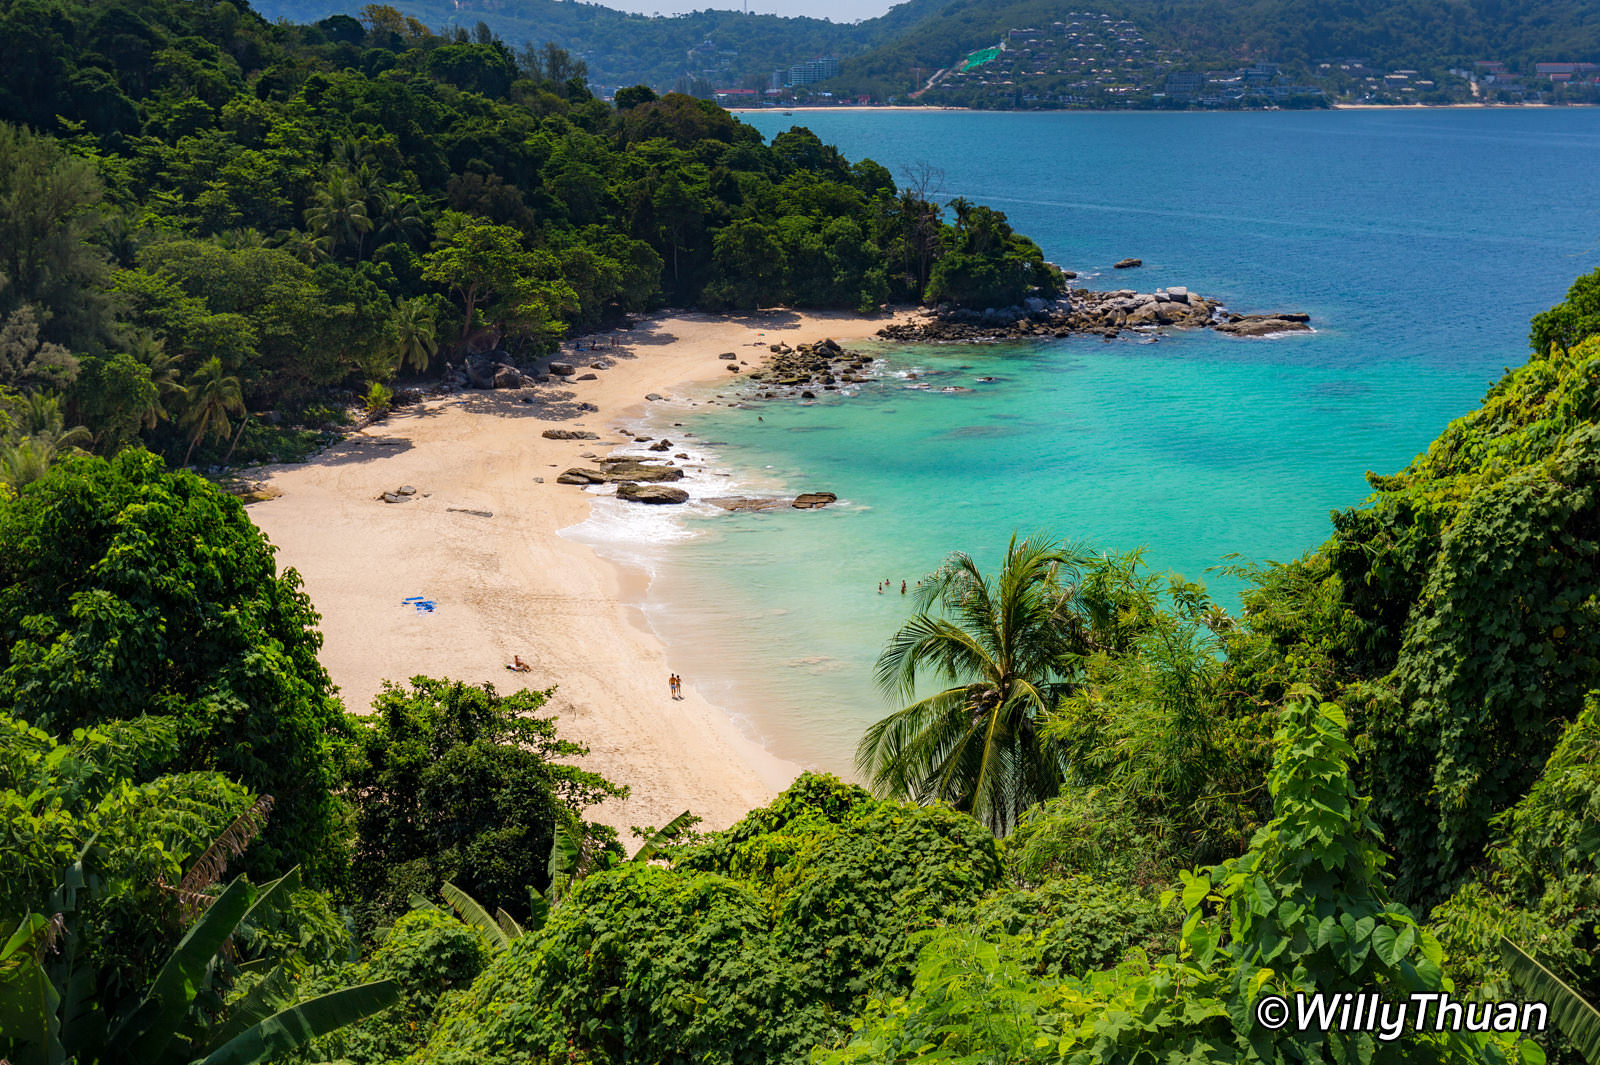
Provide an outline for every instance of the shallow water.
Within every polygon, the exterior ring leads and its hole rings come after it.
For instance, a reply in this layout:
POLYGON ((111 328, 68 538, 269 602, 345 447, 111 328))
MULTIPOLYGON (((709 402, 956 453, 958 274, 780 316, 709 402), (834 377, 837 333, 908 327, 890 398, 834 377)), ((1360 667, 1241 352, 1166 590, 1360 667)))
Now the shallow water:
POLYGON ((1361 502, 1365 470, 1394 471, 1476 402, 1504 367, 1525 359, 1528 317, 1559 300, 1574 277, 1600 264, 1600 174, 1581 163, 1600 147, 1600 112, 1589 109, 1225 114, 1023 114, 852 112, 752 117, 766 135, 801 122, 854 159, 868 154, 894 171, 923 160, 944 168, 944 194, 996 205, 1089 288, 1186 286, 1241 311, 1308 310, 1316 333, 1252 341, 1191 332, 1148 343, 1091 339, 977 346, 877 346, 886 374, 847 398, 655 410, 656 432, 689 433, 712 465, 697 495, 831 490, 841 502, 823 511, 733 515, 702 505, 669 512, 607 503, 576 535, 656 575, 645 608, 683 674, 782 757, 844 773, 861 730, 889 707, 871 684, 871 662, 909 608, 897 591, 961 548, 992 564, 1014 530, 1042 530, 1101 549, 1143 549, 1151 567, 1204 578, 1227 607, 1237 606, 1238 582, 1214 570, 1232 553, 1254 560, 1294 558, 1326 537, 1328 511, 1361 502), (1111 271, 1108 264, 1129 255, 1145 259, 1142 271, 1111 271))

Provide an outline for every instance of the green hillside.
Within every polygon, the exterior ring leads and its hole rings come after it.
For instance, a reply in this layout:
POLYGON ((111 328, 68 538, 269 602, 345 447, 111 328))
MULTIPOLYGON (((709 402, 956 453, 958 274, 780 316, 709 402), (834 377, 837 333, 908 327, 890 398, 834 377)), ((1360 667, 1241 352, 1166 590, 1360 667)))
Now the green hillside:
MULTIPOLYGON (((840 76, 820 88, 887 99, 916 91, 929 77, 978 50, 996 46, 1008 30, 1035 27, 1044 30, 1086 12, 1131 23, 1152 54, 1123 80, 1147 104, 1170 72, 1237 68, 1264 61, 1282 66, 1286 84, 1313 79, 1328 95, 1361 98, 1374 88, 1363 79, 1403 69, 1417 71, 1416 80, 1427 81, 1414 99, 1470 99, 1467 79, 1448 73, 1483 59, 1502 60, 1511 71, 1531 75, 1535 62, 1600 60, 1600 1, 1564 0, 1548 4, 1512 4, 1499 0, 1348 0, 1330 5, 1303 0, 1255 0, 1237 5, 1219 0, 1105 0, 1091 4, 1038 0, 996 4, 977 0, 911 0, 874 19, 847 26, 823 20, 707 10, 675 18, 631 15, 596 4, 547 0, 403 0, 395 6, 432 28, 485 26, 515 47, 552 41, 584 59, 593 83, 607 87, 644 82, 660 89, 765 87, 772 72, 827 53, 844 60, 840 76), (1322 61, 1364 60, 1366 69, 1320 68, 1322 61)), ((336 13, 355 14, 355 0, 268 0, 259 7, 267 17, 309 23, 336 13)), ((1017 81, 1015 106, 1026 91, 1057 98, 1073 94, 1070 64, 1048 70, 1044 80, 1017 81)), ((1003 93, 993 88, 925 101, 991 106, 1003 93)), ((1509 98, 1553 88, 1524 79, 1509 98)), ((1090 102, 1115 106, 1119 101, 1102 93, 1090 102)))
MULTIPOLYGON (((660 90, 672 89, 685 76, 709 77, 716 87, 764 86, 772 72, 820 55, 856 55, 882 40, 856 27, 818 19, 752 15, 711 9, 672 19, 629 14, 597 4, 551 0, 529 0, 510 4, 468 2, 457 5, 447 0, 408 0, 394 6, 435 30, 458 26, 472 30, 480 21, 513 47, 553 41, 584 59, 593 83, 604 87, 646 83, 660 90)), ((356 14, 361 5, 351 0, 270 0, 255 6, 268 18, 308 24, 335 14, 356 14)))

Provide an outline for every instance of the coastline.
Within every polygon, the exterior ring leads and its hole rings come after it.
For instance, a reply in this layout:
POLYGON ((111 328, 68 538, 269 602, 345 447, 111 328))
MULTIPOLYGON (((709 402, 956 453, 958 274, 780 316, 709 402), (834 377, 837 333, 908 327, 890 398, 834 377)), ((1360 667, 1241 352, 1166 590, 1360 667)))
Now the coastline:
MULTIPOLYGON (((1285 110, 1268 108, 1247 108, 1236 110, 1213 108, 1187 108, 1179 110, 1167 110, 1128 108, 1045 108, 993 109, 943 105, 801 105, 728 108, 729 113, 736 115, 796 112, 846 112, 891 111, 937 112, 942 111, 1008 114, 1080 113, 1101 114, 1185 114, 1264 113, 1285 110)), ((1591 103, 1544 103, 1460 102, 1445 104, 1330 103, 1327 107, 1296 109, 1311 113, 1319 111, 1368 110, 1417 111, 1466 109, 1477 110, 1545 110, 1600 107, 1591 103)))
POLYGON ((631 438, 617 428, 643 415, 647 393, 665 394, 727 377, 726 351, 756 364, 770 342, 868 338, 892 317, 775 311, 734 318, 695 314, 651 317, 618 335, 619 347, 556 357, 612 362, 589 382, 565 378, 524 390, 470 391, 428 398, 340 441, 305 464, 264 467, 251 473, 282 495, 248 505, 249 515, 278 549, 279 566, 296 568, 321 619, 322 660, 351 712, 365 713, 384 682, 423 675, 494 685, 499 690, 558 688, 545 709, 559 718, 562 736, 590 746, 580 764, 632 789, 631 796, 590 810, 589 818, 615 827, 630 847, 629 826, 661 825, 688 807, 712 830, 726 827, 782 790, 800 770, 750 739, 686 677, 682 701, 668 698, 666 677, 678 667, 639 609, 650 575, 607 560, 590 547, 560 534, 588 520, 594 495, 555 481, 560 472, 631 438), (545 429, 588 430, 602 440, 545 440, 545 429), (378 498, 406 484, 417 490, 405 503, 389 504, 378 498), (422 614, 401 601, 423 595, 437 606, 422 614), (516 654, 533 667, 528 674, 505 669, 516 654))

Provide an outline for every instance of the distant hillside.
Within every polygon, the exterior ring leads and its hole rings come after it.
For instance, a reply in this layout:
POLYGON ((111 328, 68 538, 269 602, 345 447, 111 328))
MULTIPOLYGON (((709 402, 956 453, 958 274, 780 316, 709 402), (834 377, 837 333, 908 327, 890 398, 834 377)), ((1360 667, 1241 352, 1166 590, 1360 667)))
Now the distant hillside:
MULTIPOLYGON (((821 55, 855 56, 886 39, 869 32, 866 24, 853 26, 823 20, 709 10, 678 17, 653 17, 630 14, 597 4, 558 0, 402 0, 392 5, 435 30, 452 25, 471 29, 480 21, 513 47, 552 41, 585 60, 594 84, 605 86, 644 84, 670 90, 684 75, 707 79, 717 87, 764 84, 772 72, 821 55)), ((296 23, 314 22, 333 14, 356 14, 363 4, 355 0, 264 0, 253 5, 269 19, 283 18, 296 23)))
MULTIPOLYGON (((911 0, 874 19, 848 26, 823 20, 707 10, 676 17, 646 17, 570 0, 399 0, 394 6, 434 28, 484 24, 514 47, 552 41, 585 59, 593 82, 604 87, 644 82, 663 90, 696 78, 696 89, 763 87, 773 71, 826 53, 842 59, 841 74, 820 88, 886 98, 907 96, 938 71, 999 42, 1011 29, 1050 27, 1082 16, 1127 21, 1148 50, 1119 79, 1101 75, 1098 84, 1149 99, 1170 71, 1224 70, 1268 61, 1284 69, 1280 89, 1315 76, 1317 89, 1337 98, 1380 98, 1383 76, 1395 70, 1413 70, 1420 86, 1404 97, 1391 85, 1395 100, 1466 98, 1470 86, 1449 69, 1470 69, 1476 60, 1501 60, 1512 74, 1532 75, 1534 63, 1556 61, 1600 62, 1600 0, 1195 0, 911 0), (1337 61, 1361 60, 1353 70, 1337 61)), ((986 105, 985 92, 1024 107, 1024 91, 1076 100, 1071 64, 1057 64, 1026 84, 1008 75, 988 85, 947 86, 938 102, 986 105)), ((357 0, 264 0, 256 6, 269 17, 302 22, 358 10, 357 0)), ((1494 91, 1517 98, 1550 89, 1550 83, 1518 83, 1514 76, 1494 91)), ((1115 102, 1103 92, 1091 104, 1115 102)))
POLYGON ((1268 61, 1301 68, 1328 59, 1359 58, 1378 68, 1470 65, 1477 59, 1500 59, 1515 69, 1546 61, 1600 61, 1600 0, 1557 0, 1515 3, 1498 0, 1027 0, 997 4, 990 0, 950 0, 933 15, 909 26, 905 32, 845 64, 840 81, 899 85, 910 68, 939 68, 997 40, 1010 28, 1046 27, 1084 9, 1134 21, 1153 45, 1182 53, 1196 68, 1268 61))

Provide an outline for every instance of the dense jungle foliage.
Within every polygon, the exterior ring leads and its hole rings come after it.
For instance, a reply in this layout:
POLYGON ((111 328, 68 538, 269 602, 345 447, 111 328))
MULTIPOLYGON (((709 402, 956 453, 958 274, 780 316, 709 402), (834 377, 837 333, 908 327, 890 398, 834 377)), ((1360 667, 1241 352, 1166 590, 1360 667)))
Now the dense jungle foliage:
POLYGON ((1037 248, 989 211, 979 232, 908 191, 871 160, 850 163, 803 128, 768 142, 715 106, 683 95, 625 91, 620 110, 591 96, 582 64, 555 46, 513 52, 484 28, 443 36, 383 5, 306 26, 268 23, 241 2, 88 3, 83 0, 4 0, 0 8, 0 302, 0 480, 32 481, 59 456, 82 450, 108 455, 137 442, 184 464, 290 456, 314 446, 344 407, 333 399, 470 352, 498 348, 514 358, 549 352, 557 339, 663 305, 731 309, 780 304, 874 310, 888 300, 1020 298, 1058 286, 1037 248))
POLYGON ((1401 473, 1377 477, 1365 505, 1335 514, 1330 540, 1297 562, 1258 570, 1241 617, 1222 612, 1197 584, 1151 575, 1139 559, 1019 537, 992 574, 960 555, 933 579, 883 656, 884 685, 914 702, 862 748, 879 793, 813 774, 722 833, 656 833, 634 861, 582 811, 620 788, 559 763, 573 752, 536 713, 546 697, 421 678, 387 688, 369 717, 344 717, 315 661, 315 614, 231 498, 143 452, 65 462, 0 502, 0 692, 0 1052, 17 1065, 45 1062, 854 1062, 1367 1061, 1580 1062, 1595 1043, 1576 1005, 1546 1032, 1407 1030, 1394 1042, 1356 1031, 1271 1031, 1255 1021, 1262 996, 1342 991, 1500 1001, 1532 995, 1513 942, 1542 964, 1539 998, 1600 999, 1600 665, 1599 472, 1600 336, 1548 335, 1548 323, 1581 320, 1593 277, 1533 326, 1538 350, 1401 473), (254 760, 262 742, 294 754, 280 765, 254 760))
POLYGON ((626 787, 565 764, 584 751, 539 714, 549 695, 422 677, 388 686, 367 715, 348 714, 321 666, 315 609, 234 498, 144 448, 233 447, 230 417, 437 356, 428 347, 373 347, 362 314, 393 328, 413 307, 440 348, 486 329, 530 350, 585 313, 628 304, 625 261, 655 271, 643 292, 736 304, 753 297, 741 259, 760 256, 761 282, 846 299, 857 282, 1008 293, 1030 280, 1037 251, 986 209, 955 203, 955 222, 799 131, 766 146, 714 108, 640 89, 617 111, 510 63, 503 96, 451 87, 495 42, 367 38, 383 26, 270 27, 222 2, 147 8, 195 36, 162 37, 133 96, 118 79, 140 63, 130 9, 31 4, 0 40, 48 88, 62 49, 104 45, 101 86, 130 100, 134 126, 88 129, 89 111, 59 112, 57 136, 0 126, 0 265, 8 478, 0 484, 0 1057, 14 1064, 519 1063, 1557 1061, 1593 1059, 1600 1029, 1574 1005, 1533 1041, 1504 1026, 1473 1032, 1270 1031, 1255 1020, 1262 996, 1314 991, 1600 1000, 1600 271, 1532 323, 1533 354, 1398 474, 1370 476, 1371 498, 1337 514, 1323 546, 1290 564, 1249 568, 1242 615, 1230 617, 1194 582, 1151 574, 1138 557, 1019 535, 994 572, 959 554, 929 580, 880 660, 880 680, 907 704, 864 738, 860 768, 877 792, 809 773, 728 830, 696 835, 678 818, 633 854, 586 811, 626 787), (377 236, 372 188, 413 197, 418 237, 377 236), (257 171, 302 176, 302 204, 250 183, 257 171), (538 159, 539 183, 506 180, 490 160, 538 159), (877 257, 848 255, 848 226, 870 224, 877 257), (234 223, 283 211, 272 236, 234 223), (578 229, 571 212, 587 190, 596 213, 578 229), (373 179, 335 210, 334 185, 373 179))

